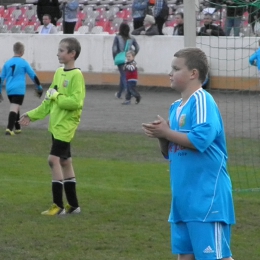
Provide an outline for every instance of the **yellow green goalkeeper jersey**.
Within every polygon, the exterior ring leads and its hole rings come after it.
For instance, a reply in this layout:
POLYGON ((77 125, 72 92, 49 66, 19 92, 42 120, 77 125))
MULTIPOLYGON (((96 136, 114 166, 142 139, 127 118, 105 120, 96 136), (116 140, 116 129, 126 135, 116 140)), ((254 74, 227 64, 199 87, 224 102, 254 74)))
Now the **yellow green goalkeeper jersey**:
POLYGON ((59 94, 55 100, 44 100, 41 105, 31 111, 27 112, 27 114, 32 122, 38 120, 44 119, 48 115, 50 116, 49 121, 49 125, 48 129, 53 135, 55 139, 67 142, 71 141, 79 124, 85 97, 85 85, 84 78, 80 70, 76 68, 71 70, 64 70, 64 68, 59 68, 56 72, 52 83, 50 88, 55 88, 59 94))

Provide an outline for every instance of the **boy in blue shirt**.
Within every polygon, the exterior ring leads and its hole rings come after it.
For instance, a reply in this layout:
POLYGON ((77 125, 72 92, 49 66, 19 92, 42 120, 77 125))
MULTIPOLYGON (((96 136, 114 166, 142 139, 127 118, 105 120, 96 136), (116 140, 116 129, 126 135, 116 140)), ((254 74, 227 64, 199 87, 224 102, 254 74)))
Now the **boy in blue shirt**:
POLYGON ((7 128, 4 134, 13 136, 13 135, 21 133, 21 128, 19 123, 20 113, 20 106, 23 104, 24 96, 26 92, 26 74, 28 74, 31 79, 37 86, 35 90, 36 91, 36 95, 40 98, 42 94, 43 90, 39 80, 35 73, 28 62, 22 58, 24 51, 24 45, 20 42, 16 42, 13 46, 14 56, 5 63, 2 69, 0 80, 0 103, 3 99, 1 92, 4 81, 6 80, 6 91, 10 104, 11 102, 7 128), (15 131, 12 130, 15 128, 15 131))
POLYGON ((172 70, 170 74, 171 87, 181 93, 181 98, 173 103, 170 108, 168 121, 159 116, 154 122, 142 124, 145 134, 150 137, 158 138, 162 153, 170 162, 170 180, 172 195, 171 209, 169 219, 171 226, 172 253, 178 254, 178 260, 192 260, 197 259, 204 260, 232 260, 232 254, 230 248, 231 226, 235 221, 231 181, 226 169, 227 159, 226 143, 223 122, 218 108, 212 96, 206 91, 201 88, 208 72, 208 62, 205 53, 197 48, 186 48, 175 53, 172 63, 172 70))

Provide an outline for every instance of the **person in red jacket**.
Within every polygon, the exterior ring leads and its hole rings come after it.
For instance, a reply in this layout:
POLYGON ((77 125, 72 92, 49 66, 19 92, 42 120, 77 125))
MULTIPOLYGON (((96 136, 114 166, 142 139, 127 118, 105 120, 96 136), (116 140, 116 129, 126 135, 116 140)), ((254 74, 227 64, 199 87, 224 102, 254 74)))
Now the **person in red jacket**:
POLYGON ((125 101, 121 104, 126 105, 131 104, 131 99, 132 95, 136 100, 135 104, 139 104, 141 99, 141 97, 139 93, 136 89, 138 77, 138 72, 135 60, 134 61, 135 56, 135 52, 133 50, 129 50, 131 51, 128 51, 126 56, 127 60, 126 64, 124 65, 124 69, 126 74, 127 86, 127 90, 125 98, 125 101))

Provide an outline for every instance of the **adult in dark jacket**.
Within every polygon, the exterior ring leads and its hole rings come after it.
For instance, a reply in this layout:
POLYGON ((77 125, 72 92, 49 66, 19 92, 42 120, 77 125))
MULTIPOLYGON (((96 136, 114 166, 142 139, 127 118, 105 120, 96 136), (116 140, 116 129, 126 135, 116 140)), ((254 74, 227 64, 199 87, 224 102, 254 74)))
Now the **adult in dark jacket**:
POLYGON ((38 0, 37 7, 37 16, 43 26, 43 19, 42 21, 43 15, 47 14, 51 16, 51 23, 56 26, 57 21, 60 17, 61 19, 61 12, 59 6, 59 1, 57 0, 38 0))
POLYGON ((207 14, 204 15, 204 26, 200 28, 200 30, 198 34, 200 36, 225 36, 225 34, 221 27, 218 26, 213 24, 212 14, 207 13, 207 14))
POLYGON ((177 13, 175 18, 176 22, 176 25, 174 26, 173 35, 176 36, 183 36, 184 34, 184 14, 182 12, 178 12, 180 13, 177 13))
POLYGON ((148 36, 159 35, 159 32, 156 24, 155 23, 155 19, 154 17, 150 15, 146 15, 143 24, 145 24, 141 27, 132 31, 132 35, 146 35, 148 36))

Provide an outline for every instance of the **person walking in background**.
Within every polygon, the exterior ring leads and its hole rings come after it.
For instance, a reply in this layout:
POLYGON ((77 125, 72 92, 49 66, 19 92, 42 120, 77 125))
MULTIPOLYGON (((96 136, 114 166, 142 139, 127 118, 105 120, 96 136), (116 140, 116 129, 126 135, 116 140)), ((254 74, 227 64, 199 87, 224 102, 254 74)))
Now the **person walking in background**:
POLYGON ((143 22, 146 14, 147 14, 148 6, 148 0, 133 0, 132 8, 133 26, 134 29, 137 29, 143 26, 143 22))
POLYGON ((55 25, 51 23, 51 16, 49 14, 45 14, 44 16, 43 14, 43 25, 39 26, 37 29, 37 33, 42 34, 57 34, 57 30, 56 26, 53 26, 55 25))
POLYGON ((13 135, 21 133, 21 127, 19 123, 20 113, 20 106, 22 106, 25 94, 26 94, 26 74, 28 74, 30 78, 36 85, 36 95, 40 98, 43 92, 43 90, 39 80, 36 74, 33 70, 28 62, 22 58, 25 50, 24 45, 20 42, 16 42, 13 47, 14 56, 5 63, 2 69, 0 80, 0 103, 3 99, 2 94, 2 86, 6 79, 6 93, 10 102, 10 110, 9 114, 7 127, 4 135, 14 136, 13 135), (16 129, 13 131, 14 127, 16 129))
POLYGON ((49 14, 51 17, 51 23, 56 26, 57 25, 57 21, 60 17, 61 19, 61 14, 60 5, 58 0, 38 0, 37 5, 37 15, 42 25, 44 25, 43 21, 43 17, 45 14, 49 14))
POLYGON ((227 171, 227 154, 226 141, 223 122, 219 109, 214 99, 206 90, 202 89, 202 84, 205 80, 208 73, 208 61, 205 53, 198 48, 185 48, 175 53, 172 63, 172 69, 169 75, 172 88, 181 94, 181 98, 175 101, 170 107, 168 121, 158 115, 158 119, 150 123, 142 123, 143 129, 147 137, 158 138, 161 151, 163 155, 170 163, 170 179, 172 198, 169 220, 171 227, 171 242, 173 254, 178 254, 178 260, 210 259, 219 260, 232 260, 232 255, 230 247, 231 233, 231 225, 235 223, 235 217, 232 193, 232 185, 230 177, 227 171))
POLYGON ((245 7, 240 4, 236 3, 235 2, 231 0, 224 1, 224 2, 227 6, 226 13, 225 32, 226 36, 230 36, 231 30, 233 27, 234 35, 235 36, 239 36, 240 34, 240 28, 243 15, 244 11, 245 11, 245 7))
MULTIPOLYGON (((123 22, 122 24, 121 22, 119 29, 119 33, 115 36, 112 47, 112 51, 113 59, 115 59, 115 56, 119 53, 125 51, 126 44, 127 44, 127 48, 126 52, 133 48, 136 54, 139 52, 139 46, 136 40, 133 36, 130 36, 130 29, 129 25, 123 22)), ((119 90, 115 93, 115 97, 119 99, 120 99, 123 92, 127 89, 127 85, 125 72, 124 67, 125 62, 123 63, 118 65, 118 70, 120 74, 119 90)))
POLYGON ((36 108, 23 114, 20 119, 21 125, 28 126, 30 122, 43 119, 49 115, 49 131, 52 135, 52 145, 48 160, 52 175, 52 189, 53 205, 47 210, 42 212, 42 215, 48 215, 48 216, 81 213, 76 192, 76 183, 75 174, 72 163, 71 150, 70 145, 80 121, 82 111, 85 97, 85 83, 81 70, 75 67, 75 61, 81 53, 81 46, 77 39, 73 38, 65 38, 60 41, 57 55, 60 63, 65 65, 57 69, 54 76, 52 84, 46 93, 45 100, 36 108), (68 202, 64 209, 63 200, 63 187, 68 202))
POLYGON ((155 20, 153 16, 149 15, 146 15, 144 20, 143 22, 143 26, 142 26, 137 29, 133 30, 131 34, 134 35, 146 35, 148 36, 159 35, 159 33, 156 23, 155 25, 155 20))
POLYGON ((177 13, 175 18, 176 22, 176 25, 174 26, 173 35, 176 36, 183 36, 184 34, 184 14, 182 12, 178 12, 180 13, 177 13))
POLYGON ((63 20, 63 34, 74 34, 75 26, 78 19, 77 17, 77 13, 79 6, 79 0, 63 0, 61 5, 63 20))
POLYGON ((160 35, 164 35, 162 31, 164 23, 167 21, 169 13, 169 9, 167 4, 167 0, 156 0, 154 4, 153 11, 153 15, 155 18, 156 24, 158 28, 159 34, 160 35))
POLYGON ((125 100, 122 104, 125 105, 127 105, 131 103, 131 99, 132 95, 136 100, 135 104, 139 104, 140 103, 141 97, 138 91, 136 90, 138 77, 138 72, 137 65, 134 59, 135 57, 135 53, 133 50, 129 50, 131 51, 128 51, 126 56, 127 60, 126 64, 124 66, 124 70, 126 71, 127 89, 125 100))
POLYGON ((225 36, 225 34, 221 27, 213 24, 213 21, 212 14, 206 13, 204 16, 204 26, 200 28, 200 30, 198 34, 200 36, 225 36))

